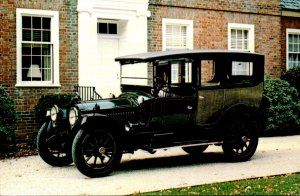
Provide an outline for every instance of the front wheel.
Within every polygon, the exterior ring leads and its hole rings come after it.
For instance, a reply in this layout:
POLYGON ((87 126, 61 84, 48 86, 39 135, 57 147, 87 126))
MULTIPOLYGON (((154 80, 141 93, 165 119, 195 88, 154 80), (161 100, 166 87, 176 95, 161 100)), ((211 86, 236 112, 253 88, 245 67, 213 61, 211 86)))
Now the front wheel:
POLYGON ((229 122, 226 127, 226 133, 223 145, 223 150, 226 158, 230 161, 238 162, 239 161, 246 161, 250 159, 252 157, 256 150, 258 143, 258 132, 257 127, 254 121, 249 116, 242 114, 238 116, 237 116, 231 120, 229 122))
POLYGON ((65 138, 56 130, 52 127, 51 122, 47 123, 44 123, 38 132, 37 139, 37 147, 40 157, 47 163, 52 166, 67 166, 71 164, 73 162, 71 154, 71 142, 68 142, 66 138, 65 138))
POLYGON ((72 148, 72 156, 75 164, 78 170, 83 174, 89 177, 99 177, 106 176, 112 172, 120 162, 122 156, 122 152, 120 144, 117 139, 114 133, 111 133, 104 130, 89 131, 81 129, 77 134, 74 140, 72 148))

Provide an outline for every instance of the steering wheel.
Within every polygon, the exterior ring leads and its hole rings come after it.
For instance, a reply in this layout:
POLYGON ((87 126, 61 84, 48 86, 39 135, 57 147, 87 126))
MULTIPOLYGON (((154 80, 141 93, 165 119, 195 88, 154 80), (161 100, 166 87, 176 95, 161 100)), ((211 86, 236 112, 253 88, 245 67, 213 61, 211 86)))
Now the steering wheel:
POLYGON ((167 84, 167 82, 160 77, 156 76, 155 79, 155 86, 159 88, 159 89, 163 87, 163 86, 167 84))
POLYGON ((160 77, 156 76, 155 79, 155 88, 153 94, 158 95, 159 92, 162 91, 166 92, 167 91, 166 87, 167 88, 166 84, 168 83, 160 77))

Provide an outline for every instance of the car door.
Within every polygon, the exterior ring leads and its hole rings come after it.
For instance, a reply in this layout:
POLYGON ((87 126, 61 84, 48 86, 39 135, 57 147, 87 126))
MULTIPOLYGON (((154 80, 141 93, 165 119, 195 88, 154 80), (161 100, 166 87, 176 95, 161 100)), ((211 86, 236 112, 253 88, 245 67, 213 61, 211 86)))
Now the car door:
POLYGON ((201 80, 198 95, 198 100, 196 120, 197 125, 203 126, 215 123, 219 120, 224 107, 224 88, 223 83, 226 76, 225 67, 224 61, 211 59, 207 60, 202 60, 199 62, 201 67, 200 72, 200 76, 201 80))
POLYGON ((207 89, 203 88, 199 90, 199 91, 197 111, 196 120, 197 125, 203 126, 215 123, 218 119, 219 116, 220 118, 220 113, 221 113, 224 106, 224 89, 207 89))
POLYGON ((196 99, 196 92, 190 95, 181 95, 175 94, 171 96, 163 98, 163 108, 162 125, 167 128, 179 128, 193 123, 193 121, 196 109, 196 104, 197 100, 196 99))
POLYGON ((170 72, 169 85, 167 89, 166 96, 164 97, 163 114, 162 123, 164 127, 177 127, 179 130, 181 126, 185 126, 194 122, 194 115, 196 110, 197 96, 197 91, 195 87, 195 78, 193 78, 193 60, 189 60, 185 59, 186 60, 181 60, 175 61, 170 62, 170 72))

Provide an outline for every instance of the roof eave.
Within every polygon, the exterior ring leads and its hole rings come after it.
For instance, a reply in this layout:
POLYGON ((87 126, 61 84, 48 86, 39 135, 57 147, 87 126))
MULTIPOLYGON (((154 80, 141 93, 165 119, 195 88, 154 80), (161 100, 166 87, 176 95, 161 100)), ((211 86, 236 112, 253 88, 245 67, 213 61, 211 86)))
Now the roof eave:
POLYGON ((281 15, 285 17, 300 17, 300 10, 290 9, 283 9, 281 15))

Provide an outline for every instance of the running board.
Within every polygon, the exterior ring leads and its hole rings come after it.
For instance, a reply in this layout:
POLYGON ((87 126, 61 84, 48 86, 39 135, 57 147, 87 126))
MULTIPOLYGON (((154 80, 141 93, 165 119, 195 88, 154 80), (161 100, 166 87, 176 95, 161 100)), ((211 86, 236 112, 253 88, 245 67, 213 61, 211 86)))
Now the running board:
POLYGON ((141 149, 150 153, 153 154, 155 153, 157 149, 165 149, 185 147, 195 147, 199 146, 214 145, 221 145, 224 143, 222 142, 204 142, 196 144, 181 144, 184 142, 178 142, 173 144, 175 144, 175 145, 160 147, 153 148, 151 147, 146 147, 148 146, 141 148, 141 149))
POLYGON ((165 149, 183 147, 195 147, 199 146, 214 145, 221 145, 224 143, 221 141, 217 142, 203 142, 195 144, 196 143, 192 144, 183 144, 182 142, 178 142, 176 143, 175 141, 174 145, 170 146, 161 147, 153 148, 154 149, 165 149))
POLYGON ((194 147, 198 146, 213 145, 222 145, 223 144, 222 140, 221 142, 207 142, 196 144, 184 144, 180 145, 180 144, 173 147, 194 147))

